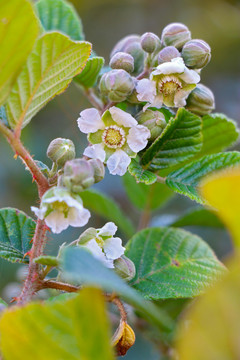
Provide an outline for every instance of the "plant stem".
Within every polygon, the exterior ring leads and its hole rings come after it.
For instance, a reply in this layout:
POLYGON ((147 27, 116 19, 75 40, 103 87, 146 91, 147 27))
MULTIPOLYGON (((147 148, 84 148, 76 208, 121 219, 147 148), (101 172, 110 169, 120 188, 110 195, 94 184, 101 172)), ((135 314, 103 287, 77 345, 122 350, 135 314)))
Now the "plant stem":
POLYGON ((38 287, 39 285, 39 289, 48 289, 46 288, 54 289, 67 292, 76 292, 80 290, 82 288, 76 286, 64 283, 51 280, 47 280, 39 282, 38 287))
POLYGON ((39 197, 41 198, 42 196, 46 191, 49 187, 48 181, 47 179, 42 173, 38 167, 30 154, 26 149, 19 138, 16 136, 14 132, 1 122, 0 123, 0 132, 5 136, 12 148, 16 155, 20 157, 23 162, 29 169, 32 175, 34 181, 36 181, 38 187, 39 197))
POLYGON ((43 220, 38 219, 35 232, 33 239, 33 244, 32 248, 30 252, 30 261, 28 270, 28 274, 26 279, 21 293, 17 301, 18 305, 22 305, 31 300, 32 297, 38 289, 39 279, 40 266, 34 262, 34 259, 42 254, 46 241, 46 232, 48 229, 43 220))
POLYGON ((103 103, 102 102, 96 95, 93 90, 94 89, 85 89, 85 95, 88 99, 91 104, 100 111, 102 112, 104 107, 103 103))

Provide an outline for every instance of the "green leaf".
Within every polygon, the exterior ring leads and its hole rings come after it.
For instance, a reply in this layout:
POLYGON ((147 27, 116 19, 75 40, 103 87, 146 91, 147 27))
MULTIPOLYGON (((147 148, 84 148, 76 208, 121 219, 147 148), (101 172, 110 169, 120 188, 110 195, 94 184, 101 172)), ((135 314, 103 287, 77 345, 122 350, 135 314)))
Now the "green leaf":
POLYGON ((31 241, 34 234, 36 224, 33 219, 29 217, 23 212, 16 209, 8 208, 4 208, 0 210, 0 257, 12 262, 28 263, 28 258, 23 256, 31 249, 31 241))
POLYGON ((62 262, 63 276, 70 281, 79 284, 85 284, 90 286, 99 287, 108 292, 114 292, 140 311, 141 311, 144 316, 162 329, 171 330, 173 325, 169 318, 165 314, 165 313, 159 310, 152 304, 144 299, 133 289, 126 283, 113 271, 107 268, 95 258, 87 251, 78 247, 67 247, 64 252, 62 262))
POLYGON ((55 96, 61 94, 71 82, 72 78, 82 71, 89 57, 91 49, 91 44, 84 42, 74 42, 64 35, 56 32, 52 32, 44 35, 38 39, 32 53, 31 53, 23 70, 19 76, 6 105, 8 120, 12 128, 18 127, 18 128, 26 126, 35 114, 55 96))
POLYGON ((100 57, 94 57, 89 59, 83 71, 73 79, 78 84, 86 88, 90 88, 94 86, 96 82, 102 68, 104 64, 104 58, 100 57))
MULTIPOLYGON (((45 175, 49 176, 50 170, 48 166, 41 161, 37 160, 34 160, 37 166, 43 174, 47 174, 45 175)), ((26 168, 28 170, 29 170, 27 166, 26 168)))
POLYGON ((30 1, 26 0, 0 0, 0 47, 1 51, 0 64, 0 105, 4 104, 20 71, 33 47, 35 41, 38 35, 39 27, 37 19, 30 1))
POLYGON ((182 215, 180 216, 171 223, 170 226, 178 227, 189 226, 203 226, 220 228, 224 228, 224 227, 223 223, 219 220, 218 216, 214 213, 213 212, 201 207, 194 207, 182 215))
POLYGON ((34 262, 42 265, 50 266, 54 266, 54 267, 59 265, 59 261, 57 257, 53 256, 40 256, 36 258, 35 257, 34 262))
POLYGON ((206 115, 202 118, 203 124, 203 130, 202 128, 203 136, 203 145, 201 151, 196 155, 196 159, 208 154, 217 153, 225 149, 231 145, 236 142, 239 136, 239 131, 237 128, 237 124, 232 120, 228 118, 223 114, 217 114, 206 115))
POLYGON ((136 276, 129 284, 139 291, 148 299, 185 298, 199 295, 223 273, 224 269, 223 265, 218 261, 215 255, 208 245, 199 237, 183 230, 171 228, 150 228, 137 233, 127 244, 126 256, 130 258, 134 263, 136 267, 136 276))
POLYGON ((49 31, 57 30, 68 36, 74 40, 84 40, 84 36, 82 24, 81 20, 78 14, 73 6, 68 1, 60 0, 41 0, 36 3, 36 7, 38 15, 44 30, 49 31))
POLYGON ((176 117, 170 119, 166 127, 162 133, 144 153, 141 161, 143 165, 151 170, 158 170, 168 168, 185 161, 195 155, 202 148, 202 135, 201 131, 202 123, 201 119, 197 116, 189 112, 183 108, 180 108, 177 113, 176 117))
POLYGON ((147 185, 150 185, 156 182, 157 180, 157 175, 147 170, 144 170, 142 167, 136 160, 132 159, 130 164, 128 168, 129 173, 133 176, 134 176, 137 182, 139 182, 143 183, 147 185))
POLYGON ((123 213, 117 203, 111 198, 105 194, 98 192, 94 190, 86 190, 80 194, 83 201, 85 207, 89 209, 98 215, 109 221, 113 221, 117 225, 121 231, 125 233, 128 238, 133 235, 135 231, 134 225, 132 223, 123 213))
POLYGON ((196 201, 200 203, 204 203, 203 199, 202 199, 198 193, 198 187, 201 180, 206 176, 214 172, 215 171, 231 167, 240 164, 240 152, 225 152, 227 153, 222 153, 210 155, 205 156, 199 160, 191 163, 184 166, 180 169, 172 172, 167 176, 166 183, 171 189, 183 195, 185 195, 196 201))
POLYGON ((173 196, 173 192, 164 184, 159 183, 155 183, 151 185, 146 185, 142 183, 136 183, 135 179, 129 174, 125 174, 123 177, 123 183, 127 194, 129 198, 136 207, 142 210, 148 209, 153 211, 162 206, 173 196))
POLYGON ((67 300, 41 303, 33 302, 23 307, 16 307, 9 310, 5 311, 0 321, 1 343, 1 351, 5 360, 40 360, 45 359, 58 360, 62 359, 71 360, 91 360, 96 359, 113 360, 114 358, 112 349, 110 345, 109 326, 105 309, 104 299, 100 291, 96 289, 84 289, 74 298, 67 300))

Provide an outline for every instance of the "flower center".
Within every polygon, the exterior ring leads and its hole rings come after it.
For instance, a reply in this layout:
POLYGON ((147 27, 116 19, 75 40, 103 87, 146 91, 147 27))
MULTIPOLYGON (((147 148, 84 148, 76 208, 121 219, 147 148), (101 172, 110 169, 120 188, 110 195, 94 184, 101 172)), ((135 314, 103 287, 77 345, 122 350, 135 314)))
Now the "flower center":
POLYGON ((169 76, 166 76, 159 81, 158 86, 158 90, 165 95, 171 95, 175 94, 178 90, 182 88, 182 84, 181 83, 177 77, 173 75, 169 76))
POLYGON ((69 210, 69 206, 63 201, 55 201, 55 202, 51 204, 52 211, 53 210, 55 210, 63 213, 65 217, 67 217, 69 210))
POLYGON ((104 244, 104 240, 100 237, 96 237, 95 239, 100 248, 102 249, 104 244))
POLYGON ((125 137, 125 133, 123 129, 115 125, 112 125, 104 129, 104 131, 102 137, 103 142, 110 148, 114 148, 114 149, 122 147, 124 144, 126 139, 125 137))

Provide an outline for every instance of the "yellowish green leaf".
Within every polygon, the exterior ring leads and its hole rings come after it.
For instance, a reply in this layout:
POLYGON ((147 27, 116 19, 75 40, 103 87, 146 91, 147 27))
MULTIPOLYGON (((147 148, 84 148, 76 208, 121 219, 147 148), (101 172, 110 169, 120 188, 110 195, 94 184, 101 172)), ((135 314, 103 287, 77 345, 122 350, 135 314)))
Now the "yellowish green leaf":
POLYGON ((69 300, 52 302, 40 303, 32 303, 22 307, 15 307, 5 311, 0 321, 1 345, 1 351, 5 360, 41 360, 45 359, 58 360, 91 360, 96 359, 113 360, 114 358, 110 343, 109 327, 105 310, 104 299, 100 291, 95 289, 84 289, 75 297, 69 300))
POLYGON ((16 79, 30 52, 38 35, 39 27, 37 19, 30 1, 26 0, 0 0, 0 47, 1 51, 0 64, 0 105, 2 105, 6 100, 16 79))
POLYGON ((76 42, 71 40, 66 36, 57 32, 51 32, 40 37, 36 43, 32 52, 28 58, 27 63, 18 78, 12 90, 6 106, 8 120, 12 128, 22 128, 27 125, 35 114, 55 96, 61 94, 71 82, 72 78, 82 71, 90 55, 91 49, 91 44, 87 42, 76 42))
POLYGON ((213 175, 207 178, 201 183, 200 190, 203 198, 205 198, 210 205, 219 211, 219 216, 226 225, 230 231, 237 246, 240 246, 240 185, 240 168, 238 167, 232 169, 224 170, 213 175))

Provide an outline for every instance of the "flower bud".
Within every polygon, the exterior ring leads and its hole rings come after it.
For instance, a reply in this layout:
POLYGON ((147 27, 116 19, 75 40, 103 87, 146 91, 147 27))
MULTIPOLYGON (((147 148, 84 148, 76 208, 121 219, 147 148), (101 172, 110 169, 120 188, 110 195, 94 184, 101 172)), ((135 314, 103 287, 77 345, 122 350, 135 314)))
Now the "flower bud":
POLYGON ((50 142, 47 150, 47 154, 48 158, 49 158, 60 167, 64 166, 65 162, 69 160, 71 160, 75 158, 75 147, 72 141, 68 139, 58 138, 57 138, 50 142))
POLYGON ((162 112, 156 110, 156 111, 149 109, 148 109, 144 112, 140 112, 138 116, 137 117, 138 122, 143 125, 149 129, 151 134, 150 141, 154 140, 161 134, 163 130, 166 126, 166 121, 164 116, 162 112))
POLYGON ((214 110, 215 106, 215 100, 214 95, 210 89, 204 85, 202 84, 198 84, 195 89, 191 92, 187 100, 187 106, 186 104, 187 109, 200 116, 202 116, 212 112, 214 110))
POLYGON ((78 193, 79 192, 91 186, 95 183, 94 172, 93 166, 91 164, 88 160, 82 159, 76 159, 66 162, 66 163, 64 167, 64 174, 60 177, 59 181, 59 185, 65 187, 72 192, 78 193))
POLYGON ((209 45, 204 41, 199 39, 195 39, 187 42, 183 47, 182 52, 182 56, 186 65, 190 68, 197 69, 198 69, 202 68, 208 64, 211 58, 211 49, 209 45))
POLYGON ((94 175, 95 183, 97 183, 104 179, 105 173, 105 168, 103 163, 98 159, 91 159, 87 161, 90 163, 94 171, 94 175))
POLYGON ((158 36, 153 33, 149 32, 147 32, 141 36, 141 45, 143 50, 148 53, 152 53, 154 52, 161 47, 161 42, 158 36))
POLYGON ((138 35, 129 35, 120 40, 115 46, 112 51, 110 57, 113 57, 116 53, 120 52, 124 52, 130 54, 134 59, 134 72, 133 74, 135 75, 139 73, 143 70, 144 66, 145 53, 142 48, 140 42, 140 36, 138 35))
POLYGON ((184 44, 191 39, 191 34, 187 26, 181 23, 172 23, 168 25, 163 29, 163 30, 161 39, 163 44, 167 46, 171 45, 177 47, 175 48, 181 49, 184 44))
POLYGON ((127 281, 129 281, 135 277, 136 271, 134 263, 128 258, 124 255, 122 255, 122 256, 114 261, 114 265, 115 271, 119 276, 127 281))
POLYGON ((130 95, 134 88, 134 83, 132 77, 124 70, 112 70, 102 75, 99 86, 101 92, 104 96, 108 97, 109 100, 115 102, 121 102, 125 100, 126 100, 127 96, 130 95))
POLYGON ((124 356, 130 348, 134 345, 135 341, 135 334, 133 330, 127 323, 127 322, 121 319, 120 322, 119 326, 113 336, 112 340, 112 344, 115 348, 117 356, 124 356))
POLYGON ((130 54, 122 52, 118 52, 112 57, 109 64, 112 69, 122 69, 128 72, 128 73, 132 73, 134 69, 134 58, 130 54))
POLYGON ((158 64, 161 64, 165 62, 170 62, 173 58, 180 57, 181 55, 179 51, 178 51, 176 47, 172 46, 167 46, 160 51, 158 55, 158 64))

